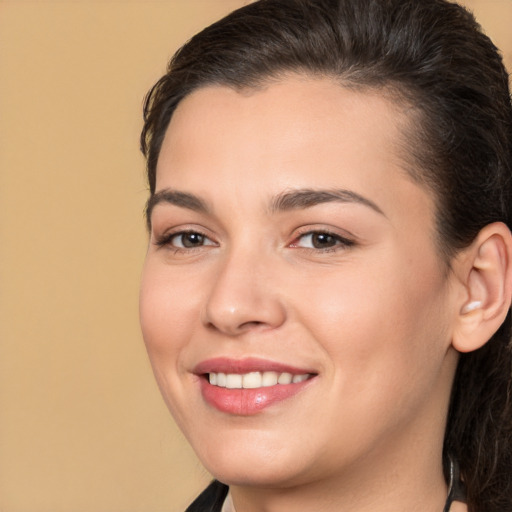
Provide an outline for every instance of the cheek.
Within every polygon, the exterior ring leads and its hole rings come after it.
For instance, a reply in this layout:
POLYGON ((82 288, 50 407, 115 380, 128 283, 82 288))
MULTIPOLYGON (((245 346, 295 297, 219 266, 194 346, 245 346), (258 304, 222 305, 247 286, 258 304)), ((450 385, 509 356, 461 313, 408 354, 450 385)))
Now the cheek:
POLYGON ((197 313, 194 316, 188 300, 193 294, 187 294, 187 301, 183 301, 183 289, 176 286, 176 282, 166 269, 161 269, 159 265, 153 265, 149 260, 145 265, 142 276, 140 294, 140 321, 143 337, 154 374, 164 400, 179 426, 184 430, 187 423, 186 408, 182 407, 186 400, 186 390, 182 383, 191 377, 184 365, 188 343, 192 329, 190 321, 191 316, 197 317, 197 313))
POLYGON ((157 378, 159 379, 159 368, 168 365, 172 368, 176 368, 178 364, 178 357, 186 343, 189 326, 188 318, 190 314, 190 308, 186 308, 182 295, 182 291, 165 271, 160 271, 158 265, 152 265, 150 261, 145 264, 142 276, 139 302, 140 306, 140 323, 147 350, 157 378))
POLYGON ((442 318, 446 298, 444 283, 439 271, 434 271, 434 265, 422 265, 422 270, 414 266, 408 271, 399 257, 389 258, 382 257, 356 272, 347 267, 327 277, 323 286, 309 286, 307 301, 299 308, 303 324, 307 325, 327 356, 340 389, 367 389, 368 396, 401 386, 426 384, 427 379, 433 380, 442 363, 448 339, 446 323, 442 318))

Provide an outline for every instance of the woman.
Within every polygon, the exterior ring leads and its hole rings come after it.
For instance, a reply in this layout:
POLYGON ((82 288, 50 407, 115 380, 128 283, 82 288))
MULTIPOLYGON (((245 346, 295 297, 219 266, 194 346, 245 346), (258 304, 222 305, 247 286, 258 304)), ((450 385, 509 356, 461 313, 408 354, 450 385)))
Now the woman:
POLYGON ((174 57, 167 73, 147 95, 142 143, 151 191, 146 213, 151 236, 141 286, 141 324, 150 359, 165 401, 202 462, 217 480, 189 507, 188 511, 436 511, 503 512, 512 510, 512 356, 511 347, 512 243, 512 112, 507 75, 498 52, 466 10, 443 0, 264 0, 243 7, 192 38, 174 57))

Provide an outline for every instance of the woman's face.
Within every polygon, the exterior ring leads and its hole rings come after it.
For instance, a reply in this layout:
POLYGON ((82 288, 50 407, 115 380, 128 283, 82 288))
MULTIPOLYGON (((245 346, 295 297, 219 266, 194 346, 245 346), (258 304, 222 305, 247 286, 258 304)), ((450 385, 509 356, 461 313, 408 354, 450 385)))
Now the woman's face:
POLYGON ((328 80, 291 77, 262 89, 238 92, 221 86, 199 89, 181 102, 172 119, 162 147, 157 170, 156 194, 151 203, 151 237, 142 279, 141 318, 143 334, 158 384, 174 417, 207 468, 225 483, 282 486, 329 478, 366 464, 367 469, 404 462, 405 457, 420 457, 441 444, 448 397, 457 357, 450 347, 453 308, 451 277, 436 251, 433 198, 410 179, 399 156, 400 141, 407 126, 405 115, 391 102, 376 93, 350 91, 328 80))

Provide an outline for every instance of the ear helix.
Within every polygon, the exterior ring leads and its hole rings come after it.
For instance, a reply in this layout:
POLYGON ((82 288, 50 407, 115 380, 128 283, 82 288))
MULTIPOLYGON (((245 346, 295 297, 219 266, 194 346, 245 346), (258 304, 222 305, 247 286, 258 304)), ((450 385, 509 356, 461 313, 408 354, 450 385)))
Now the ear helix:
POLYGON ((477 300, 469 302, 462 307, 461 312, 462 314, 466 314, 471 312, 482 307, 482 301, 477 300))

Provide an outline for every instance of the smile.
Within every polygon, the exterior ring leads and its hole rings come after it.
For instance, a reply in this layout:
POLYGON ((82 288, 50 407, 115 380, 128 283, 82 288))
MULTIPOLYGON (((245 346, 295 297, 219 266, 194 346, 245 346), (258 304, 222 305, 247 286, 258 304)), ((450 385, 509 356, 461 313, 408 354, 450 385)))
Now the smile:
POLYGON ((306 373, 302 374, 293 375, 287 372, 282 372, 266 371, 264 372, 255 371, 243 374, 227 373, 218 372, 220 373, 211 372, 207 375, 210 384, 218 387, 230 389, 254 389, 279 385, 293 384, 302 382, 310 378, 311 374, 306 373))
POLYGON ((241 360, 221 357, 203 361, 196 366, 193 371, 198 378, 199 389, 203 399, 207 404, 220 412, 240 416, 250 416, 261 413, 269 407, 276 406, 281 402, 285 402, 312 385, 317 381, 318 373, 313 368, 299 367, 259 358, 245 358, 241 360))

